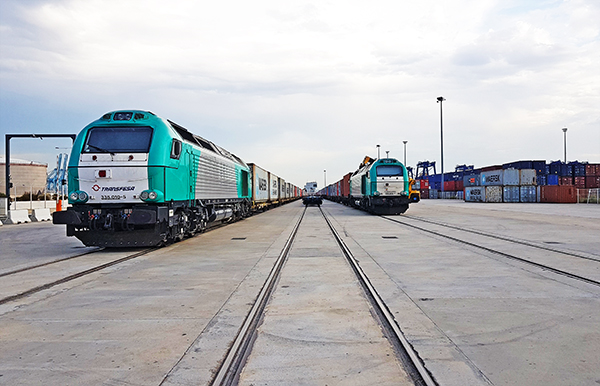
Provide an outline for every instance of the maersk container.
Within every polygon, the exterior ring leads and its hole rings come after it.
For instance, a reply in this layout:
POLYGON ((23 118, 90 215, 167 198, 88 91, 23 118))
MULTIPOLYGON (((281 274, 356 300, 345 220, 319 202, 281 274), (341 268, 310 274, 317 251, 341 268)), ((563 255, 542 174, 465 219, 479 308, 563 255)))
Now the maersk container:
POLYGON ((464 200, 468 202, 485 202, 486 200, 486 188, 483 186, 470 186, 464 188, 465 196, 464 195, 464 200))
POLYGON ((518 186, 520 183, 520 172, 519 170, 514 168, 509 168, 511 169, 505 169, 503 172, 503 185, 508 186, 518 186))
POLYGON ((503 202, 508 203, 518 203, 520 199, 520 187, 518 186, 504 186, 503 189, 503 202))
POLYGON ((481 178, 480 174, 468 174, 464 175, 463 180, 464 187, 475 186, 480 186, 481 184, 481 178))
POLYGON ((499 186, 503 185, 503 174, 504 170, 500 169, 499 170, 497 169, 498 170, 486 171, 481 173, 481 185, 486 186, 499 186))
POLYGON ((537 179, 536 169, 521 169, 520 172, 520 185, 536 185, 537 179))
POLYGON ((495 203, 500 203, 504 200, 502 200, 503 188, 502 186, 486 186, 485 189, 485 196, 486 202, 495 203))
POLYGON ((254 164, 250 163, 248 165, 250 168, 252 176, 252 200, 257 203, 265 202, 269 200, 269 182, 268 171, 265 170, 254 164))
POLYGON ((530 186, 520 186, 520 202, 526 203, 530 203, 538 201, 537 200, 537 187, 532 185, 528 185, 530 186))

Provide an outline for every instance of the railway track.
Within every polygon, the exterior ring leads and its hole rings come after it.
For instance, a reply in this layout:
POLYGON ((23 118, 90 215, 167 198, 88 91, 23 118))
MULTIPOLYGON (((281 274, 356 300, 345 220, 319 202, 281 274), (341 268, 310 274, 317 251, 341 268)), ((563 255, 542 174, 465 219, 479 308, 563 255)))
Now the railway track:
POLYGON ((424 219, 412 216, 404 216, 400 219, 387 216, 379 216, 384 220, 408 227, 464 245, 475 248, 515 261, 566 277, 600 287, 600 258, 593 256, 587 256, 579 253, 552 248, 526 241, 465 228, 424 219), (498 241, 502 241, 505 245, 496 245, 498 241))
MULTIPOLYGON (((275 283, 278 281, 305 214, 308 209, 306 207, 292 231, 249 313, 232 345, 211 383, 215 386, 228 385, 236 385, 257 337, 257 329, 264 317, 265 308, 275 289, 275 283)), ((415 385, 433 386, 437 384, 425 367, 421 359, 404 336, 393 316, 346 245, 333 226, 324 211, 319 207, 318 209, 340 249, 351 267, 371 306, 377 315, 378 321, 385 334, 415 385)))
MULTIPOLYGON (((37 284, 32 286, 25 284, 26 288, 18 285, 16 291, 10 289, 4 290, 0 285, 0 289, 4 294, 0 301, 0 305, 15 301, 33 294, 76 279, 128 261, 144 255, 156 249, 154 247, 141 250, 137 250, 119 257, 110 259, 101 263, 82 263, 82 266, 69 275, 57 274, 57 278, 51 279, 41 284, 37 284)), ((100 249, 82 254, 37 265, 4 273, 5 279, 3 283, 6 283, 6 278, 13 279, 7 285, 14 285, 14 281, 21 281, 26 283, 31 281, 31 276, 27 277, 22 277, 26 274, 33 274, 40 277, 46 276, 40 270, 64 263, 74 259, 97 254, 104 251, 100 249)))

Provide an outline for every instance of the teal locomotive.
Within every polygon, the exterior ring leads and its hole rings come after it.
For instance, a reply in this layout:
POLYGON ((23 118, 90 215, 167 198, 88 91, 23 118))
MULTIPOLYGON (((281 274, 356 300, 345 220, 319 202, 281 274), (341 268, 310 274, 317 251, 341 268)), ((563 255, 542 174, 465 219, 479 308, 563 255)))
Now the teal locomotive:
POLYGON ((249 166, 240 158, 215 144, 190 132, 181 126, 147 111, 129 110, 108 113, 84 128, 78 135, 74 143, 68 167, 69 209, 53 214, 53 224, 66 224, 68 236, 75 236, 88 246, 148 246, 163 245, 203 231, 210 222, 229 222, 248 216, 252 208, 252 179, 249 166))
POLYGON ((327 196, 331 200, 362 209, 374 214, 390 215, 403 213, 408 209, 410 202, 419 202, 419 195, 411 192, 411 183, 405 165, 393 158, 373 159, 366 156, 357 170, 344 176, 341 180, 325 188, 320 194, 327 196))

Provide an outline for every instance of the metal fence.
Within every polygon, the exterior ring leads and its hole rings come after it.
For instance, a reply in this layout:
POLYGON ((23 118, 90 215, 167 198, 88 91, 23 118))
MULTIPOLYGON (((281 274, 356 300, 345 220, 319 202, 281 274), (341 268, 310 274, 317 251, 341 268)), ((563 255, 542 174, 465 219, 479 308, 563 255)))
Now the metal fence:
POLYGON ((596 204, 600 204, 600 191, 599 187, 594 189, 577 189, 577 203, 596 204))

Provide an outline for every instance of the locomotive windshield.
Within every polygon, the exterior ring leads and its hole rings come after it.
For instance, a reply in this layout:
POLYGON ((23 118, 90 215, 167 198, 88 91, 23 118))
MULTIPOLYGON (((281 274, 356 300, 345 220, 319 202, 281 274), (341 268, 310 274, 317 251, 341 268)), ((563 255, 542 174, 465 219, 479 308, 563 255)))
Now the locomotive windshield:
POLYGON ((401 166, 399 165, 380 165, 376 167, 376 172, 377 176, 383 177, 394 176, 403 176, 403 170, 401 166))
POLYGON ((148 127, 94 127, 89 130, 87 139, 83 149, 83 153, 149 153, 150 142, 152 135, 152 128, 148 127))

